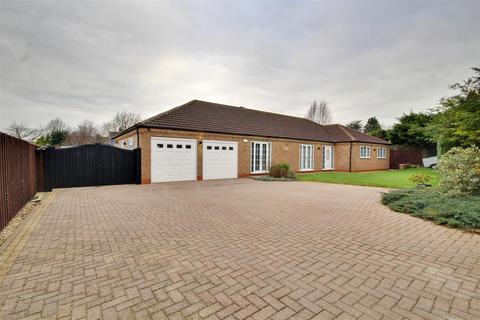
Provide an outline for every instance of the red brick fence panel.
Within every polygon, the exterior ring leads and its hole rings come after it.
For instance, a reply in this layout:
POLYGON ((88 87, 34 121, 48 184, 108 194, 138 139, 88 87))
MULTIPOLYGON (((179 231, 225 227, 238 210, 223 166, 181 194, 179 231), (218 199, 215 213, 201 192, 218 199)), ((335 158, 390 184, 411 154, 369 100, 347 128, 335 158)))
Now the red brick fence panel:
POLYGON ((390 155, 390 169, 398 169, 400 164, 405 164, 422 165, 422 159, 424 156, 424 150, 412 148, 406 149, 392 149, 390 155))
POLYGON ((25 141, 13 137, 0 132, 0 226, 1 231, 17 213, 35 194, 37 190, 36 150, 35 146, 25 141))

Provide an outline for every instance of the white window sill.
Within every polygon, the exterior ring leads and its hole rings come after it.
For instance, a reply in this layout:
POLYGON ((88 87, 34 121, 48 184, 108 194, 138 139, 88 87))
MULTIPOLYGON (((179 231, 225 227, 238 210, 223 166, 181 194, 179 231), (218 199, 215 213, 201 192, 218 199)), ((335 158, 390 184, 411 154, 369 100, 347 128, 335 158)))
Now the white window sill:
POLYGON ((360 159, 370 159, 370 157, 360 157, 360 159))
POLYGON ((312 169, 301 169, 300 172, 307 172, 314 171, 313 167, 312 169))

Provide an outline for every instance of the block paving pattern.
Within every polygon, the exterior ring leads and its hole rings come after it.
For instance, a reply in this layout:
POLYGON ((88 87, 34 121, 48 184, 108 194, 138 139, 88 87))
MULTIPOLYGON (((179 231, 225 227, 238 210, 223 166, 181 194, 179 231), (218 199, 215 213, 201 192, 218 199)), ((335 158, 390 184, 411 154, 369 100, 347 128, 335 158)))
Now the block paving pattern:
POLYGON ((406 215, 392 212, 378 202, 383 189, 302 182, 274 183, 239 179, 233 180, 114 186, 55 190, 35 225, 29 220, 21 227, 31 233, 23 245, 15 245, 16 239, 0 248, 0 313, 2 319, 276 319, 480 319, 480 235, 450 229, 406 215))

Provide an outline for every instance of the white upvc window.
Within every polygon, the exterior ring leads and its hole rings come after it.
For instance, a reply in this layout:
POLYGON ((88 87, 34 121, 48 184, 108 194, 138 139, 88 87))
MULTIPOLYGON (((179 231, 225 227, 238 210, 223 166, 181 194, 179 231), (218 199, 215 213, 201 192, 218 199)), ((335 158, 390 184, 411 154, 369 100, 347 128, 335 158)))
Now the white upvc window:
POLYGON ((301 144, 300 147, 300 171, 310 171, 314 169, 314 158, 313 145, 307 145, 301 144))
POLYGON ((382 159, 386 158, 386 148, 384 147, 378 147, 377 152, 377 158, 382 159))
POLYGON ((251 173, 268 173, 269 169, 271 165, 272 152, 271 147, 271 142, 261 142, 251 141, 251 173))
POLYGON ((128 138, 128 144, 129 148, 133 149, 133 137, 129 137, 131 138, 128 138))
POLYGON ((370 158, 370 146, 360 146, 360 158, 370 158))

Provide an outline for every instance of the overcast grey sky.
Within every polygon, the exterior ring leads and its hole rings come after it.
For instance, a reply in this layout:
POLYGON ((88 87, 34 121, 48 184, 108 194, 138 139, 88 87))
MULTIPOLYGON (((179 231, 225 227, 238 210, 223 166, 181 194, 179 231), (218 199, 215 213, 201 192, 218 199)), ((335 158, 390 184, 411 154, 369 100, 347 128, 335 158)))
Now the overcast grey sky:
POLYGON ((15 119, 34 127, 58 116, 72 126, 86 119, 101 123, 118 111, 127 110, 150 116, 193 99, 197 99, 249 107, 303 117, 313 99, 325 99, 331 108, 334 122, 342 123, 374 116, 387 126, 404 112, 425 110, 434 106, 441 97, 451 93, 447 85, 468 77, 471 67, 480 65, 480 1, 363 1, 250 1, 246 2, 198 1, 165 2, 157 1, 0 1, 1 68, 0 129, 15 119))

